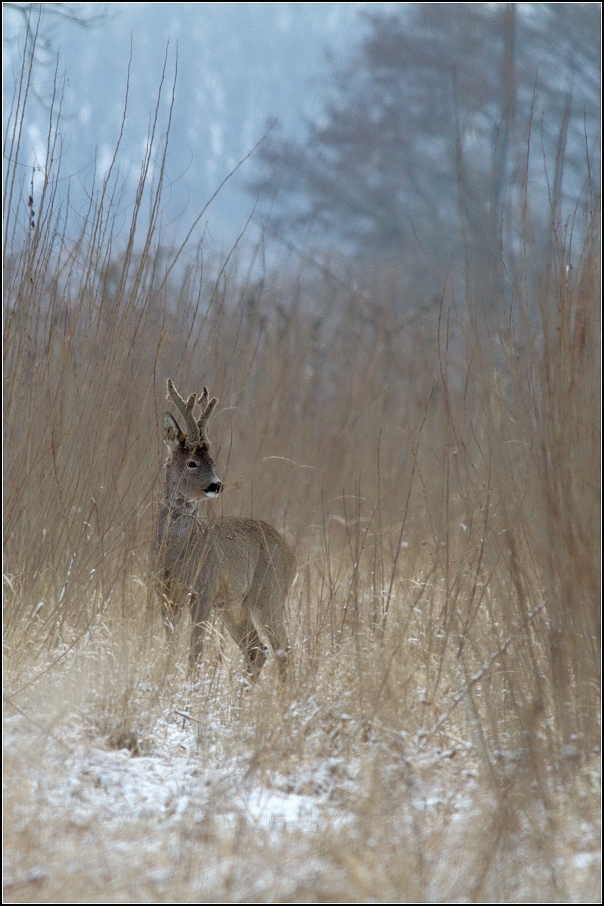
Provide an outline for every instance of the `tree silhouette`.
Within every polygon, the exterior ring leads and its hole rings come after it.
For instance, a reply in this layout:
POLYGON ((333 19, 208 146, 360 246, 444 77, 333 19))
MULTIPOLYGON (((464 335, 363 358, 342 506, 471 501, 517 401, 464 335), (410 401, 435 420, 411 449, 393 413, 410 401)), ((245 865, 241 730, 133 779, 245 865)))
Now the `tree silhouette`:
POLYGON ((356 255, 416 255, 419 248, 444 260, 461 251, 480 256, 499 255, 504 232, 515 234, 510 211, 518 202, 528 175, 536 215, 549 216, 552 186, 570 211, 584 191, 589 165, 597 169, 599 152, 600 4, 435 4, 402 4, 398 11, 368 13, 366 38, 345 63, 333 66, 321 117, 307 125, 306 139, 299 143, 275 132, 261 148, 259 177, 248 187, 269 207, 272 228, 284 233, 301 227, 318 241, 335 243, 356 255), (531 162, 527 168, 529 134, 531 143, 531 162))

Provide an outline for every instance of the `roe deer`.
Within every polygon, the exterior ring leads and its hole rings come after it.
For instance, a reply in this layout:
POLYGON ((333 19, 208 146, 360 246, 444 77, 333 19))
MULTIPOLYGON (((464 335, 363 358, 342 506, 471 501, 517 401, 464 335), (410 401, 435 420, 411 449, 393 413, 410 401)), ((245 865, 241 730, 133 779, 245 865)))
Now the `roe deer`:
POLYGON ((163 414, 163 439, 169 449, 165 467, 165 496, 161 505, 156 539, 157 583, 167 635, 171 634, 176 619, 188 602, 193 624, 190 651, 190 664, 195 666, 201 655, 205 626, 214 610, 219 613, 228 631, 243 652, 249 678, 255 681, 268 655, 260 636, 268 640, 278 660, 281 678, 285 676, 289 647, 284 621, 285 600, 295 574, 295 558, 287 543, 272 526, 260 520, 244 518, 203 516, 198 513, 199 502, 205 498, 216 498, 224 486, 214 471, 214 462, 210 456, 207 423, 217 403, 217 398, 210 399, 206 387, 199 399, 192 393, 185 402, 171 381, 167 380, 167 398, 174 403, 185 421, 185 434, 169 412, 163 414), (196 402, 201 409, 197 419, 193 412, 196 402))

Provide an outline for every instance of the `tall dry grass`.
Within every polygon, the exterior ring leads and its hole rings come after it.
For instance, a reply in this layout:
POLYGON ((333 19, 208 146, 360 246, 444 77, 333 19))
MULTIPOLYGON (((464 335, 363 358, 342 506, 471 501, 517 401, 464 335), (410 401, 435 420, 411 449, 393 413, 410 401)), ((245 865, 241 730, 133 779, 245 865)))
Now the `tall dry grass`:
MULTIPOLYGON (((362 838, 344 839, 357 858, 357 898, 425 897, 428 853, 453 845, 451 836, 420 835, 402 867, 396 862, 407 833, 384 838, 384 816, 391 813, 392 760, 411 773, 413 757, 452 736, 472 741, 489 804, 463 854, 457 896, 494 898, 503 871, 493 867, 518 833, 518 803, 536 803, 552 817, 555 789, 572 783, 599 752, 600 628, 600 406, 599 211, 594 213, 578 266, 568 271, 563 247, 543 263, 531 256, 531 276, 521 271, 507 296, 479 300, 424 299, 397 274, 373 273, 362 290, 327 270, 253 276, 234 258, 224 267, 162 246, 160 224, 166 141, 159 102, 134 204, 124 224, 117 162, 76 217, 61 195, 58 100, 51 113, 46 171, 33 190, 19 163, 20 115, 27 100, 27 69, 14 113, 6 176, 4 354, 5 498, 5 705, 32 714, 57 686, 63 710, 85 698, 89 716, 108 743, 142 751, 158 705, 187 685, 178 650, 166 654, 151 586, 150 547, 161 484, 160 422, 168 376, 186 393, 207 387, 221 399, 212 424, 213 454, 226 491, 214 505, 230 515, 250 515, 270 521, 290 540, 300 566, 287 613, 295 653, 284 706, 266 709, 261 698, 242 703, 233 681, 220 680, 221 659, 238 656, 218 634, 202 668, 212 682, 190 700, 204 746, 203 717, 212 702, 224 722, 246 724, 238 744, 253 751, 255 771, 311 756, 302 703, 313 695, 328 723, 328 703, 343 702, 361 740, 382 740, 368 763, 370 799, 355 802, 362 838), (138 686, 151 676, 159 693, 143 717, 138 686), (379 871, 365 863, 362 853, 378 837, 383 848, 379 871)), ((549 866, 555 859, 546 820, 534 846, 549 866)), ((340 726, 338 752, 347 758, 354 746, 340 726)), ((349 882, 331 895, 355 897, 349 882)), ((560 891, 552 868, 547 897, 560 891)), ((513 859, 506 884, 518 869, 513 859)))

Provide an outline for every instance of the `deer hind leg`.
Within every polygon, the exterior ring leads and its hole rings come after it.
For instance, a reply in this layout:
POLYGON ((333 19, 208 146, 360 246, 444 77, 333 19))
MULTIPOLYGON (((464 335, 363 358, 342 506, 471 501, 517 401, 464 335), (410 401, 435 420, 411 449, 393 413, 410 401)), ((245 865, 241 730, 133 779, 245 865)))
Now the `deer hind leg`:
POLYGON ((259 627, 264 631, 277 660, 280 680, 285 681, 289 656, 291 650, 288 640, 285 625, 285 594, 270 566, 265 572, 260 582, 256 583, 248 595, 245 602, 259 627))
POLYGON ((242 620, 237 621, 227 613, 223 613, 224 622, 229 633, 244 654, 247 674, 250 681, 255 683, 267 658, 266 646, 262 643, 251 617, 247 614, 242 620))
POLYGON ((283 610, 284 604, 283 597, 278 597, 278 606, 267 608, 270 612, 262 614, 263 618, 261 622, 278 664, 279 674, 281 682, 285 681, 291 648, 289 644, 284 624, 282 613, 278 612, 283 610))

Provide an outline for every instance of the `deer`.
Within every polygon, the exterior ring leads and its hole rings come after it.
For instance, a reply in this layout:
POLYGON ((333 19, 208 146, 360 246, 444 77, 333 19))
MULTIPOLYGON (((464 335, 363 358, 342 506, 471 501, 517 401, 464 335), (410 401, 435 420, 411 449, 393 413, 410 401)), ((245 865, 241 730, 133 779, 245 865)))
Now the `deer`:
POLYGON ((277 660, 280 680, 285 679, 290 649, 285 626, 285 602, 296 572, 295 557, 288 544, 274 527, 260 519, 200 514, 201 501, 217 498, 225 486, 215 473, 207 431, 207 424, 218 402, 205 387, 199 397, 194 392, 185 400, 178 392, 172 380, 167 380, 167 396, 184 419, 184 432, 170 412, 163 413, 162 436, 168 450, 164 468, 165 477, 164 496, 160 506, 155 543, 156 567, 156 587, 162 607, 163 623, 169 640, 182 612, 189 608, 192 620, 189 665, 192 670, 200 664, 206 627, 215 612, 219 615, 228 632, 243 652, 248 682, 256 681, 269 655, 264 640, 268 641, 277 660), (200 412, 194 414, 196 403, 200 412))

